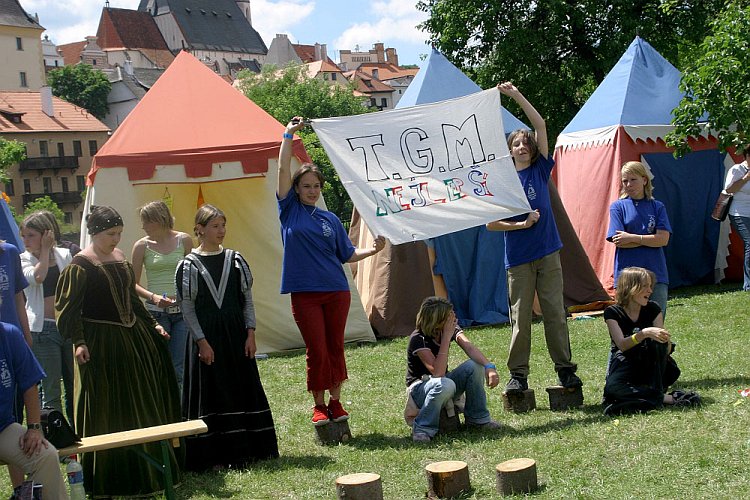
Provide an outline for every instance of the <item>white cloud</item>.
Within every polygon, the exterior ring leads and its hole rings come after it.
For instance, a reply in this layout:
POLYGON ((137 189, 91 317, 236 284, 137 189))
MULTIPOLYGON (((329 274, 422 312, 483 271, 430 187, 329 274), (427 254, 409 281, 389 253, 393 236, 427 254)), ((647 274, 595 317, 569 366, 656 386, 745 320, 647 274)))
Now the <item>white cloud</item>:
POLYGON ((423 44, 428 38, 427 34, 419 30, 416 26, 428 18, 425 13, 417 11, 413 6, 409 7, 410 3, 392 0, 388 2, 375 2, 372 9, 375 14, 381 17, 374 22, 357 23, 350 26, 333 42, 336 49, 354 49, 357 44, 361 50, 367 50, 376 42, 383 42, 390 46, 397 46, 397 42, 403 42, 411 44, 423 44))
POLYGON ((314 1, 294 0, 279 0, 275 1, 265 0, 253 0, 251 6, 252 24, 269 46, 276 34, 281 33, 291 33, 293 27, 298 25, 314 11, 316 3, 314 1))

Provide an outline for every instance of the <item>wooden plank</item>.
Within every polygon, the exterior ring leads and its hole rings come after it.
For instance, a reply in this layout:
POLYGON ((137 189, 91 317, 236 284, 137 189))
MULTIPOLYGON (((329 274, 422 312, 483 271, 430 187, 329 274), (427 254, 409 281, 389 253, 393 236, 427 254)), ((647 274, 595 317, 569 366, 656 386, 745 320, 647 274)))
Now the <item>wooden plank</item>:
POLYGON ((81 443, 57 451, 60 456, 66 456, 79 453, 90 452, 134 445, 199 434, 207 432, 207 425, 199 419, 126 431, 82 438, 81 443))

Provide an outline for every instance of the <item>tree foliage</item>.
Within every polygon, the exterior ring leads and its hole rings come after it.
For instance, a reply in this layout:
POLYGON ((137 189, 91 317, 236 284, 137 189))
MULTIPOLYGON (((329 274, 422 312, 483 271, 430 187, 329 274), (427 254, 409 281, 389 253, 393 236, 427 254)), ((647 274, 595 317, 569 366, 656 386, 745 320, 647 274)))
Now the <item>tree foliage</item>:
POLYGON ((99 119, 104 118, 108 111, 107 97, 111 89, 111 85, 106 75, 101 70, 94 70, 92 66, 84 64, 67 65, 49 72, 48 81, 54 95, 85 109, 99 119))
MULTIPOLYGON (((485 89, 508 79, 515 83, 546 119, 550 138, 554 139, 580 108, 638 34, 679 68, 708 32, 708 20, 721 9, 724 0, 570 0, 538 1, 499 0, 491 2, 480 0, 420 0, 417 7, 430 15, 421 27, 429 32, 433 45, 485 89)), ((508 102, 510 111, 522 117, 515 103, 508 102)))
POLYGON ((0 138, 0 182, 7 182, 9 178, 7 174, 7 168, 12 165, 18 163, 26 158, 26 149, 25 144, 14 140, 7 140, 1 137, 0 138))
MULTIPOLYGON (((281 123, 287 124, 293 116, 302 116, 310 119, 361 114, 370 111, 366 106, 366 99, 353 95, 353 87, 349 85, 335 85, 310 77, 303 66, 290 66, 279 70, 271 65, 266 65, 260 74, 245 72, 239 73, 240 87, 245 95, 281 123)), ((345 223, 350 221, 353 205, 317 136, 309 126, 298 132, 311 159, 323 171, 326 181, 323 191, 324 199, 329 210, 334 213, 345 223)))
POLYGON ((48 196, 43 196, 33 201, 29 202, 24 208, 24 214, 26 215, 36 211, 43 210, 51 212, 55 217, 59 225, 62 225, 64 221, 64 213, 54 201, 48 196))
POLYGON ((674 112, 675 130, 665 138, 668 144, 675 147, 677 156, 689 152, 688 138, 697 136, 701 131, 700 122, 706 122, 704 115, 708 115, 707 126, 718 139, 720 147, 724 150, 731 147, 740 148, 750 143, 750 40, 750 1, 732 1, 712 23, 712 33, 700 44, 699 54, 685 69, 679 87, 686 95, 674 112))

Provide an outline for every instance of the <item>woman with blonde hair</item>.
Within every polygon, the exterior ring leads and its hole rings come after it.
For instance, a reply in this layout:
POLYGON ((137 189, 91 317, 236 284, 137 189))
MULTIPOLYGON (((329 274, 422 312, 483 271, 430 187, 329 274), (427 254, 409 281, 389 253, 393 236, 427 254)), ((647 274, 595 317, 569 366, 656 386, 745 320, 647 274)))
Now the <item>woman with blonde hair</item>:
POLYGON ((63 339, 57 328, 55 316, 55 294, 58 280, 62 272, 72 259, 71 251, 58 245, 58 230, 53 222, 55 216, 49 211, 36 211, 26 216, 20 226, 21 234, 26 250, 20 256, 24 276, 30 285, 25 289, 26 301, 26 311, 33 341, 32 350, 47 375, 42 380, 42 401, 44 407, 50 407, 62 412, 62 403, 61 378, 65 389, 65 412, 69 421, 73 423, 73 345, 71 339, 63 339))
POLYGON ((252 293, 253 276, 245 259, 237 252, 223 247, 226 230, 226 216, 221 210, 205 203, 196 213, 194 231, 200 243, 179 265, 176 277, 177 293, 192 339, 188 344, 183 394, 183 416, 187 419, 203 419, 208 427, 208 433, 186 438, 186 468, 196 471, 225 467, 242 468, 255 460, 278 457, 278 449, 273 419, 256 364, 255 315, 252 293))
POLYGON ((614 283, 618 283, 620 272, 627 267, 636 266, 645 268, 653 272, 656 278, 651 299, 659 305, 664 316, 666 312, 669 280, 664 248, 668 244, 672 230, 664 204, 653 198, 652 174, 642 162, 631 161, 624 164, 621 169, 621 197, 610 205, 610 222, 607 234, 607 240, 615 244, 614 283))
POLYGON ((640 267, 628 267, 619 273, 616 296, 616 304, 607 308, 603 314, 611 340, 611 353, 612 361, 608 368, 604 392, 605 415, 653 410, 664 405, 691 406, 700 404, 700 398, 695 392, 674 391, 666 395, 667 388, 676 382, 681 372, 671 356, 673 349, 670 332, 663 328, 663 316, 657 303, 649 300, 655 278, 652 272, 640 267))
POLYGON ((466 393, 464 412, 466 423, 471 426, 487 429, 496 429, 501 426, 491 418, 488 410, 484 382, 490 389, 498 385, 499 377, 496 368, 470 340, 458 326, 452 303, 441 297, 427 297, 422 303, 416 319, 416 329, 410 336, 407 349, 407 365, 406 386, 419 411, 412 425, 412 439, 417 442, 429 442, 438 432, 440 412, 447 401, 466 393), (448 370, 449 349, 453 341, 471 358, 452 370, 448 370))
POLYGON ((174 276, 179 262, 189 253, 193 246, 192 238, 188 234, 174 230, 174 220, 167 205, 162 201, 152 201, 139 209, 142 226, 146 236, 138 240, 133 246, 131 259, 136 280, 136 289, 140 297, 146 301, 146 308, 156 320, 170 335, 168 347, 181 393, 183 381, 185 352, 187 341, 187 328, 184 322, 180 307, 177 303, 174 276), (145 268, 148 289, 141 284, 141 275, 145 268))

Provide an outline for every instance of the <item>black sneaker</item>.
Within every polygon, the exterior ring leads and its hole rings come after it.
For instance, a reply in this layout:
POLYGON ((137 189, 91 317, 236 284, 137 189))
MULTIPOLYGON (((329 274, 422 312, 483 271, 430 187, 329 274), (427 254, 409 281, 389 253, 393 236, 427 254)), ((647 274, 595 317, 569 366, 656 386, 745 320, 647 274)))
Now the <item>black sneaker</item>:
POLYGON ((527 379, 523 377, 516 376, 512 376, 506 386, 505 391, 506 394, 519 394, 527 390, 528 390, 528 386, 527 379))
POLYGON ((558 377, 560 385, 566 388, 577 388, 582 387, 583 384, 580 378, 577 376, 572 368, 561 368, 558 372, 558 377))

